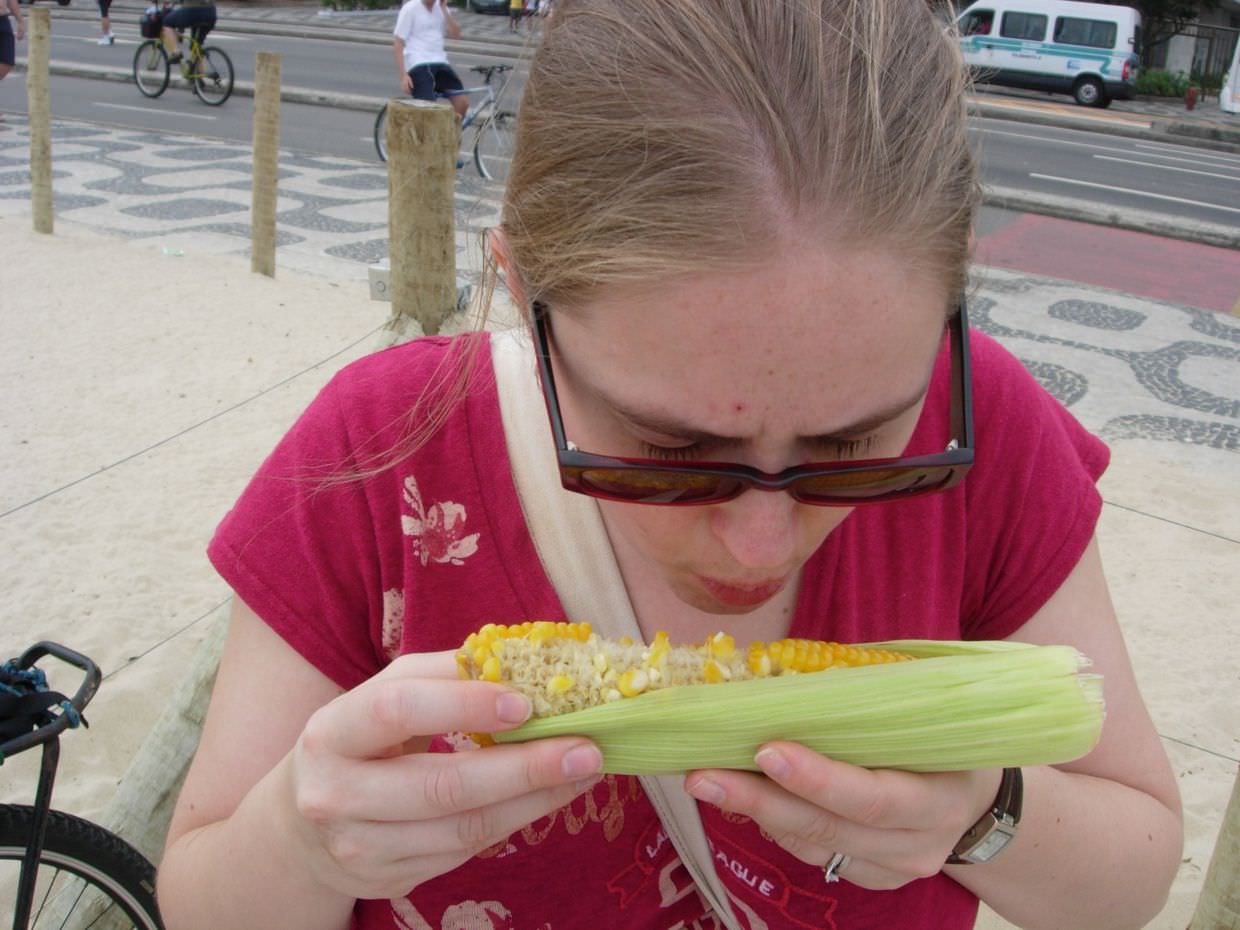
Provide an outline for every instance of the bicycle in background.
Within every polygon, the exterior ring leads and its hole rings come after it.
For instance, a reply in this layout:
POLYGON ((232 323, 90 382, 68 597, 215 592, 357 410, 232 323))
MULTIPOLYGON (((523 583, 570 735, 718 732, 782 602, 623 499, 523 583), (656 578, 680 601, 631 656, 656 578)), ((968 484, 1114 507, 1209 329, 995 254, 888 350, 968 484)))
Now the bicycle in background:
MULTIPOLYGON (((11 925, 14 930, 38 930, 42 928, 136 928, 140 930, 163 930, 154 895, 155 868, 144 856, 118 836, 88 821, 51 808, 51 795, 59 758, 59 735, 65 730, 86 723, 81 714, 101 684, 101 672, 92 660, 56 643, 40 642, 0 667, 0 762, 28 749, 43 746, 35 804, 0 803, 0 901, 13 901, 11 925), (82 670, 83 682, 71 699, 49 689, 45 673, 36 663, 49 656, 82 670)), ((7 904, 0 906, 0 922, 6 914, 7 904)))
MULTIPOLYGON (((230 57, 218 46, 203 44, 204 36, 195 28, 190 30, 190 37, 180 63, 181 75, 189 82, 194 93, 204 103, 210 106, 219 106, 229 99, 234 87, 234 70, 230 57)), ((170 80, 172 63, 160 37, 163 17, 168 8, 166 3, 161 9, 149 9, 140 20, 141 33, 147 38, 136 49, 132 69, 135 83, 142 95, 155 99, 166 90, 170 80)), ((184 33, 178 29, 178 36, 183 38, 184 33)))
MULTIPOLYGON (((478 174, 488 180, 506 181, 514 146, 516 127, 516 113, 499 107, 503 86, 493 79, 513 69, 512 65, 496 64, 492 65, 473 66, 469 70, 483 76, 482 86, 463 89, 460 93, 481 96, 468 110, 461 124, 462 140, 467 131, 472 129, 472 158, 478 174)), ((377 152, 381 161, 387 162, 387 104, 386 101, 375 118, 374 139, 377 152)))

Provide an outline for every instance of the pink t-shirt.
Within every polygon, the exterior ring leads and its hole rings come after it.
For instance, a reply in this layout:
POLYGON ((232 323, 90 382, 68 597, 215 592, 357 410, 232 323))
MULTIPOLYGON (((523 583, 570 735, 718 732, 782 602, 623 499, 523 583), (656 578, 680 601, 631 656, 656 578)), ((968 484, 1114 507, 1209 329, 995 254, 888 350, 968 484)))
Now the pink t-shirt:
MULTIPOLYGON (((536 556, 511 478, 485 336, 423 339, 368 356, 339 373, 289 431, 220 526, 208 552, 219 573, 253 609, 312 664, 344 689, 355 687, 400 653, 454 648, 483 623, 567 618, 536 556), (468 347, 479 350, 466 397, 418 452, 371 474, 408 435, 418 397, 444 389, 468 347)), ((996 341, 972 333, 977 462, 963 484, 943 494, 855 509, 806 564, 790 636, 856 642, 898 638, 995 639, 1011 635, 1045 603, 1075 565, 1091 537, 1102 504, 1094 483, 1109 459, 1105 445, 1085 431, 996 341)), ((420 886, 406 900, 358 902, 354 922, 359 930, 442 930, 469 928, 669 930, 720 926, 701 900, 635 777, 609 776, 589 793, 452 871, 420 886)), ((763 836, 753 822, 699 804, 715 860, 738 917, 749 930, 800 928, 948 930, 973 926, 977 899, 942 873, 885 893, 823 882, 822 869, 799 861, 763 836)), ((949 376, 943 351, 909 453, 935 452, 948 434, 949 376)))

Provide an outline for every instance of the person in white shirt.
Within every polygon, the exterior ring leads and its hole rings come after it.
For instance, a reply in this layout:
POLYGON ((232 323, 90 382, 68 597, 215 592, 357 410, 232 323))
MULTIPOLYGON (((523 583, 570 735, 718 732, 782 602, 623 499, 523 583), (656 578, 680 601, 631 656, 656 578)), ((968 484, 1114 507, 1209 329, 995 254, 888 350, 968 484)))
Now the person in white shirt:
POLYGON ((445 35, 453 39, 460 38, 460 27, 451 15, 444 0, 407 0, 401 8, 394 30, 393 55, 400 73, 403 91, 418 99, 433 101, 446 96, 459 118, 463 118, 468 108, 468 98, 456 73, 448 64, 444 44, 445 35))

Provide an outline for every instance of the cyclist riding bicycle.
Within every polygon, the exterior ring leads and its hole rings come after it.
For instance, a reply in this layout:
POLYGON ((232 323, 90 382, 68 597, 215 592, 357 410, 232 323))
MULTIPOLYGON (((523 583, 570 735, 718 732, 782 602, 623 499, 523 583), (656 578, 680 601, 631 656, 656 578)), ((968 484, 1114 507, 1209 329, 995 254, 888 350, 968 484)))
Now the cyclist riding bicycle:
POLYGON ((463 119, 468 109, 468 97, 463 92, 463 83, 448 63, 444 43, 445 36, 456 40, 461 34, 460 27, 447 9, 446 0, 407 0, 401 8, 394 30, 393 55, 400 73, 403 91, 417 99, 431 101, 446 97, 455 110, 458 120, 463 119))
POLYGON ((207 35, 216 24, 217 16, 215 3, 211 0, 176 0, 163 18, 162 34, 165 47, 169 54, 170 64, 181 61, 180 41, 178 32, 190 29, 201 45, 204 41, 207 35))

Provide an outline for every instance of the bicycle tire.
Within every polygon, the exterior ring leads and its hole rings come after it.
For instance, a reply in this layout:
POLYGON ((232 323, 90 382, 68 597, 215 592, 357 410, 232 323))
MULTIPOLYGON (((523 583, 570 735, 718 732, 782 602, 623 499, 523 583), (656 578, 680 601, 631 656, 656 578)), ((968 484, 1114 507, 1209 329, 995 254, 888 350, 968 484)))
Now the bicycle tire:
POLYGON ((509 111, 495 111, 486 115, 479 125, 474 138, 473 154, 476 169, 482 178, 506 183, 515 145, 516 125, 516 113, 509 111))
POLYGON ((192 82, 194 92, 203 103, 210 106, 218 106, 227 101, 233 92, 235 75, 231 59, 223 50, 215 46, 207 46, 202 49, 202 55, 195 61, 192 82))
MULTIPOLYGON (((48 902, 61 893, 56 886, 64 887, 80 878, 102 898, 71 890, 64 892, 78 905, 89 909, 79 926, 135 927, 139 930, 164 930, 155 898, 155 868, 143 855, 119 837, 96 824, 53 809, 48 815, 34 910, 31 916, 30 930, 38 930, 48 902), (62 872, 77 877, 66 882, 62 878, 62 872), (106 914, 110 916, 107 922, 99 919, 106 914), (45 879, 44 870, 52 870, 45 879)), ((13 862, 14 875, 25 853, 35 813, 30 805, 0 804, 0 861, 13 862)))
POLYGON ((159 97, 167 88, 170 77, 170 69, 167 53, 160 41, 153 39, 148 39, 140 44, 135 52, 132 68, 135 83, 141 94, 149 98, 159 97))
POLYGON ((377 115, 374 126, 374 140, 376 151, 381 162, 387 162, 387 146, 386 129, 388 104, 385 102, 377 115))

